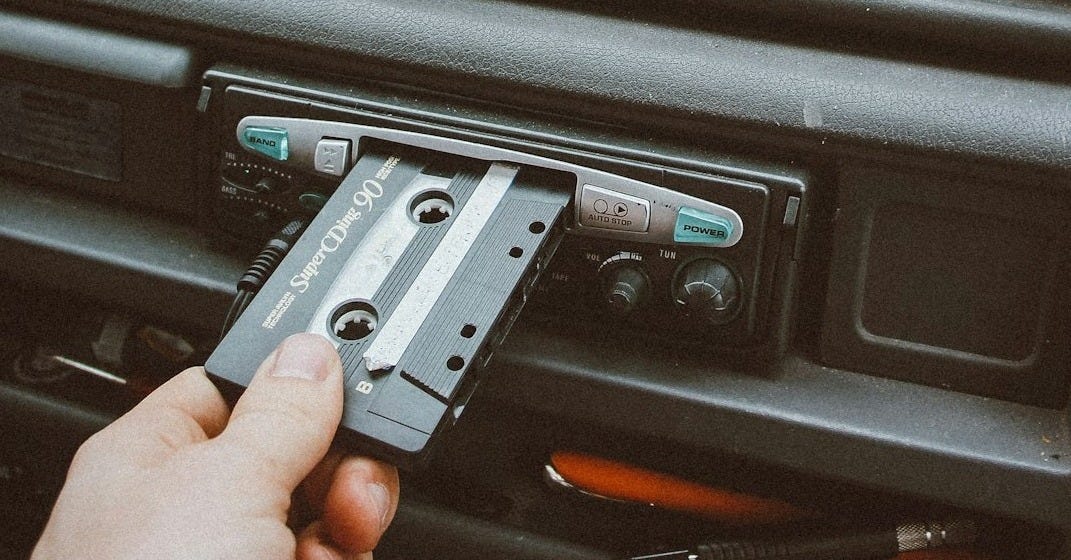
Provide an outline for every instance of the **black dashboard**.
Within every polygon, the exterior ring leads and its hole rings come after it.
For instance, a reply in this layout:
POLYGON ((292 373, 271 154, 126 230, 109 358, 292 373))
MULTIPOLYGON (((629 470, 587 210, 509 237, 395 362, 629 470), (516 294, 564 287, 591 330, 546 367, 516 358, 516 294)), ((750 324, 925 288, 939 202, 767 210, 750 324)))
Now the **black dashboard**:
POLYGON ((624 216, 639 207, 651 221, 671 204, 622 188, 579 184, 562 244, 464 410, 427 465, 404 475, 402 507, 376 558, 609 558, 676 548, 703 539, 735 539, 818 526, 855 528, 918 519, 970 518, 986 528, 973 558, 1071 558, 1071 434, 1067 414, 1071 345, 1071 146, 1070 9, 1053 2, 954 0, 744 2, 681 0, 662 2, 360 1, 0 2, 0 276, 7 297, 0 299, 0 497, 1 551, 20 558, 37 536, 77 446, 169 375, 209 357, 239 279, 261 244, 293 216, 312 217, 338 184, 323 168, 299 169, 242 142, 245 118, 342 123, 473 145, 626 178, 731 211, 740 222, 717 222, 720 235, 743 229, 739 242, 691 246, 681 234, 670 243, 630 235, 624 216), (547 463, 562 450, 605 457, 714 487, 790 502, 815 514, 795 526, 748 527, 682 512, 592 499, 546 483, 547 463), (730 311, 697 317, 678 287, 698 273, 696 264, 717 263, 741 295, 730 311), (589 192, 610 198, 611 207, 586 206, 589 192))

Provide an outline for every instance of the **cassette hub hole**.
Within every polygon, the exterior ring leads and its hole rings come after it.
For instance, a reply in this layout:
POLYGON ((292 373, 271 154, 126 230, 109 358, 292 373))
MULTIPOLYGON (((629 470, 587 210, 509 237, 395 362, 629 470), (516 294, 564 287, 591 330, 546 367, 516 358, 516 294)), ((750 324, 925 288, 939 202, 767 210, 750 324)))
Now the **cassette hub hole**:
POLYGON ((339 339, 347 341, 355 341, 363 339, 370 335, 376 329, 378 322, 378 317, 375 310, 370 304, 363 302, 350 302, 338 308, 333 314, 331 324, 332 331, 339 339))
POLYGON ((420 224, 431 225, 441 223, 450 217, 454 211, 454 205, 452 200, 446 192, 436 191, 428 191, 415 196, 411 205, 411 214, 413 219, 420 224))
POLYGON ((514 247, 509 251, 509 255, 514 258, 518 258, 522 256, 523 254, 523 249, 519 247, 514 247))
POLYGON ((529 227, 529 231, 534 234, 538 234, 543 233, 546 229, 546 225, 542 222, 536 221, 531 223, 529 227))
POLYGON ((462 369, 465 364, 465 360, 461 357, 455 355, 448 359, 446 363, 448 369, 452 371, 458 371, 462 369))
POLYGON ((472 324, 467 324, 462 327, 460 332, 461 336, 465 338, 471 338, 476 332, 476 326, 472 324))

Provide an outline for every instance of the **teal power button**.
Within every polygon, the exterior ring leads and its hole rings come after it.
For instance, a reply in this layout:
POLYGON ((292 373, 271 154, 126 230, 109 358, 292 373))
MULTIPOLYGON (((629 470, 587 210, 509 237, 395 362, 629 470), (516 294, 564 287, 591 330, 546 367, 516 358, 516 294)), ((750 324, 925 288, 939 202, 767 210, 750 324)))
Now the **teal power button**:
POLYGON ((289 158, 288 132, 285 128, 267 127, 247 127, 244 131, 241 138, 245 147, 279 161, 285 161, 289 158))
POLYGON ((726 218, 688 207, 683 207, 679 210, 674 230, 674 242, 685 244, 713 246, 726 246, 733 233, 733 224, 726 218))

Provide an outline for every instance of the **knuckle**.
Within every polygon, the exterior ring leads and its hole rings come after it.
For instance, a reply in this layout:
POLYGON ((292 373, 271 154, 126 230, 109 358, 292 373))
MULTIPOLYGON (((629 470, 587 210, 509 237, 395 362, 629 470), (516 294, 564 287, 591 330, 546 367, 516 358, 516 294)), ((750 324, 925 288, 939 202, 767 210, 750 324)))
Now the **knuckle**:
POLYGON ((244 424, 251 429, 270 429, 287 435, 291 434, 301 436, 313 435, 318 432, 323 422, 319 415, 312 408, 278 403, 260 405, 246 410, 231 421, 244 424))
POLYGON ((327 438, 323 431, 322 422, 313 411, 300 407, 273 405, 266 405, 248 409, 233 417, 228 428, 230 444, 236 447, 247 462, 251 462, 256 470, 274 476, 287 471, 293 455, 314 445, 326 448, 327 438))
POLYGON ((71 472, 81 472, 93 465, 99 463, 101 459, 107 458, 110 454, 111 444, 107 427, 105 429, 94 434, 87 439, 79 446, 72 459, 70 468, 71 472))
POLYGON ((174 406, 164 406, 158 411, 160 423, 166 425, 168 429, 157 430, 153 431, 160 443, 173 452, 178 450, 188 445, 206 440, 207 436, 204 430, 197 421, 184 411, 174 406))

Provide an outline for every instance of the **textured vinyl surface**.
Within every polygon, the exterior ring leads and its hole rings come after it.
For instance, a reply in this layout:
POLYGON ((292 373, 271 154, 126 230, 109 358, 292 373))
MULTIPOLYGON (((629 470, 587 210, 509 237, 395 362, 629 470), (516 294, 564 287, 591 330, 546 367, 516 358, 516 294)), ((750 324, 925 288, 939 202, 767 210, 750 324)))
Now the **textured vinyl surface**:
POLYGON ((360 74, 374 68, 437 88, 497 100, 526 100, 559 110, 569 97, 568 108, 622 121, 663 117, 662 127, 681 126, 695 133, 719 124, 756 128, 781 140, 793 138, 817 147, 832 140, 905 151, 947 153, 967 160, 988 159, 1062 170, 1071 169, 1067 130, 1071 128, 1070 86, 846 54, 524 4, 470 0, 394 0, 278 2, 271 0, 251 0, 239 3, 222 0, 82 0, 77 3, 27 2, 35 9, 89 10, 89 17, 117 26, 117 14, 131 16, 129 24, 163 35, 208 43, 223 39, 271 62, 299 59, 332 68, 361 65, 360 74))

